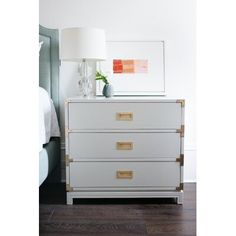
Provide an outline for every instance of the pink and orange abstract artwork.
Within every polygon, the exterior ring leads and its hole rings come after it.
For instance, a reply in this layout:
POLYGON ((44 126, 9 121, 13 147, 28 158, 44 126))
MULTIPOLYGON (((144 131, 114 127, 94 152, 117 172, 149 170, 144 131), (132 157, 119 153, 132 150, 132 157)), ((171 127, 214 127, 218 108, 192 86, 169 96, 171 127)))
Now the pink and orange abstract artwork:
POLYGON ((148 60, 140 60, 130 59, 126 60, 120 59, 114 59, 113 62, 113 73, 148 73, 148 60))

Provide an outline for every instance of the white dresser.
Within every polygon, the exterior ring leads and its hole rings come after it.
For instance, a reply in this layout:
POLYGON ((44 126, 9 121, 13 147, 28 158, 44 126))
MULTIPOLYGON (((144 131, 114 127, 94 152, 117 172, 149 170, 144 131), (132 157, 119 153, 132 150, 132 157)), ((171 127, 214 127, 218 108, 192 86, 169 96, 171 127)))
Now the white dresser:
POLYGON ((89 99, 77 98, 68 98, 65 104, 65 128, 66 150, 66 178, 67 204, 73 204, 73 198, 176 198, 178 204, 182 204, 183 200, 183 178, 184 148, 184 100, 152 98, 93 98, 89 99))

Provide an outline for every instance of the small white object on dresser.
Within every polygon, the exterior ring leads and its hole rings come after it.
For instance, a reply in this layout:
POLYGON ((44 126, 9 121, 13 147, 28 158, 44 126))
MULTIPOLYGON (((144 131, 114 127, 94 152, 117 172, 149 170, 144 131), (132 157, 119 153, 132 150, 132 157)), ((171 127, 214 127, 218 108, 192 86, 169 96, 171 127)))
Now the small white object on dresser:
POLYGON ((82 98, 69 98, 65 103, 65 128, 66 150, 66 178, 67 204, 73 204, 73 198, 176 198, 178 204, 183 204, 183 175, 184 153, 184 111, 185 101, 181 99, 141 98, 128 98, 123 97, 119 98, 90 98, 86 99, 82 98))

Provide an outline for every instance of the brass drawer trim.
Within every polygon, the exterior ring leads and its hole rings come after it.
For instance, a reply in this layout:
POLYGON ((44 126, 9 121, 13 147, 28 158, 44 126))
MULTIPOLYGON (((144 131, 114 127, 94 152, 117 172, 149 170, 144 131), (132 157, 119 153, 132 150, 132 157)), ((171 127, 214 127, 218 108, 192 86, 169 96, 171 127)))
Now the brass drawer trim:
POLYGON ((177 188, 176 186, 176 191, 183 191, 184 187, 184 185, 185 184, 181 183, 180 184, 177 188))
POLYGON ((117 112, 116 115, 116 120, 119 121, 132 121, 133 119, 133 113, 131 112, 117 112))
POLYGON ((185 100, 184 99, 183 99, 176 100, 176 103, 181 103, 181 107, 185 107, 185 100))
POLYGON ((71 186, 68 184, 66 184, 66 191, 68 192, 72 192, 73 191, 73 187, 69 187, 71 186))
POLYGON ((133 171, 128 170, 130 171, 124 171, 118 170, 116 173, 116 178, 119 179, 132 179, 133 177, 133 171))
POLYGON ((180 133, 180 137, 184 137, 185 127, 184 125, 181 125, 181 128, 176 130, 177 133, 180 133))
POLYGON ((117 150, 133 150, 133 142, 117 142, 116 145, 117 150))
POLYGON ((66 166, 69 166, 69 163, 74 161, 73 160, 73 159, 68 156, 70 155, 65 155, 65 160, 66 166))
POLYGON ((178 158, 176 158, 176 162, 180 162, 180 166, 184 166, 184 154, 180 154, 180 157, 178 158))

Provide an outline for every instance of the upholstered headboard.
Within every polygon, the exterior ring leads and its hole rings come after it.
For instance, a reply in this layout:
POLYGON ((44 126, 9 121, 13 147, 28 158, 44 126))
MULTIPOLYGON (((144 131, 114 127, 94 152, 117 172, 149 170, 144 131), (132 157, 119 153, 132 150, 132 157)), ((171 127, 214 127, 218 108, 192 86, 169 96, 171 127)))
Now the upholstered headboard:
POLYGON ((59 120, 59 67, 60 63, 59 56, 59 37, 58 30, 56 29, 49 29, 44 27, 40 25, 39 28, 39 42, 43 42, 42 46, 41 47, 39 59, 39 86, 42 87, 47 90, 52 99, 54 103, 58 118, 59 120))

